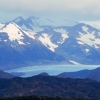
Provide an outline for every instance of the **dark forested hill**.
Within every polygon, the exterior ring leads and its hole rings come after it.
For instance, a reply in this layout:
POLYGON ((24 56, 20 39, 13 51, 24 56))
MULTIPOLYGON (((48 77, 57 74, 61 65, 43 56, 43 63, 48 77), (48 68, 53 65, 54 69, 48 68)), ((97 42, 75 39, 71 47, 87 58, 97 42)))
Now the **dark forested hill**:
POLYGON ((9 97, 20 96, 34 95, 43 96, 48 96, 57 97, 55 96, 70 98, 100 98, 100 83, 98 82, 87 79, 73 79, 69 78, 63 79, 65 78, 59 78, 51 76, 45 76, 37 75, 37 76, 26 78, 18 78, 18 77, 10 79, 0 79, 0 97, 6 97, 11 96, 9 97))
POLYGON ((0 100, 93 100, 95 99, 82 98, 84 99, 80 98, 66 98, 60 97, 56 97, 42 96, 21 96, 19 97, 12 97, 0 98, 0 100))

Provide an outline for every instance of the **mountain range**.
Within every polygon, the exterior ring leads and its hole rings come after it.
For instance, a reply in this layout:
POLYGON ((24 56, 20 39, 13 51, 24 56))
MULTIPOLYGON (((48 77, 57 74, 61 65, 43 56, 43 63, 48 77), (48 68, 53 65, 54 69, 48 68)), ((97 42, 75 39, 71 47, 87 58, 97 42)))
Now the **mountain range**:
MULTIPOLYGON (((36 29, 36 32, 34 36, 39 39, 42 43, 43 44, 49 49, 54 52, 63 56, 69 60, 77 62, 83 64, 99 64, 100 54, 100 29, 94 28, 96 27, 83 23, 81 23, 77 22, 73 24, 75 25, 69 26, 67 25, 67 21, 64 22, 66 22, 66 26, 60 26, 60 24, 55 26, 53 26, 54 22, 49 20, 51 22, 47 22, 45 26, 45 24, 39 24, 39 22, 41 22, 39 18, 31 17, 25 20, 26 23, 31 25, 34 29, 34 33, 36 29), (41 29, 37 31, 36 28, 41 29), (36 22, 38 24, 35 24, 36 22), (49 24, 52 23, 52 25, 49 24), (32 24, 33 22, 34 24, 32 24)), ((19 22, 23 24, 25 27, 25 25, 21 19, 18 18, 17 20, 15 19, 16 24, 18 24, 20 26, 17 21, 19 19, 19 22)), ((25 30, 27 30, 31 29, 27 26, 26 25, 27 29, 25 30)), ((44 19, 42 22, 44 21, 45 23, 44 19)), ((24 28, 22 26, 20 27, 24 28)))
POLYGON ((6 72, 9 73, 9 74, 14 76, 15 77, 31 77, 36 75, 47 76, 52 76, 60 78, 69 78, 78 79, 76 78, 81 79, 89 79, 94 80, 100 82, 100 67, 97 67, 97 68, 89 70, 90 69, 78 70, 80 71, 75 71, 69 72, 71 71, 67 72, 62 72, 58 74, 52 75, 54 74, 50 74, 50 73, 45 71, 45 72, 36 73, 34 72, 30 72, 32 71, 28 72, 29 71, 24 72, 25 71, 20 72, 21 69, 20 68, 19 72, 11 72, 13 71, 9 72, 10 71, 6 72))
POLYGON ((99 83, 100 81, 100 67, 90 70, 86 69, 73 72, 64 72, 57 75, 56 74, 57 77, 66 78, 70 77, 71 78, 77 78, 86 79, 87 78, 98 81, 99 83))
MULTIPOLYGON (((61 62, 67 60, 64 57, 59 55, 54 52, 53 52, 47 48, 36 38, 27 32, 22 29, 16 24, 12 22, 7 24, 2 28, 1 27, 0 34, 0 64, 1 68, 0 69, 7 69, 14 68, 18 67, 17 68, 21 66, 25 66, 39 64, 37 65, 44 63, 44 64, 48 63, 48 65, 51 61, 53 63, 61 62)), ((67 63, 69 62, 67 61, 66 61, 67 63)))
POLYGON ((2 24, 1 22, 0 27, 0 67, 1 65, 0 69, 10 69, 23 66, 35 65, 48 64, 100 64, 100 29, 97 28, 91 25, 89 25, 85 23, 77 22, 72 22, 74 23, 73 25, 69 25, 67 21, 62 21, 67 24, 63 24, 63 26, 61 21, 59 21, 59 24, 58 24, 53 21, 49 19, 45 19, 37 18, 32 16, 26 19, 20 16, 8 22, 2 24))

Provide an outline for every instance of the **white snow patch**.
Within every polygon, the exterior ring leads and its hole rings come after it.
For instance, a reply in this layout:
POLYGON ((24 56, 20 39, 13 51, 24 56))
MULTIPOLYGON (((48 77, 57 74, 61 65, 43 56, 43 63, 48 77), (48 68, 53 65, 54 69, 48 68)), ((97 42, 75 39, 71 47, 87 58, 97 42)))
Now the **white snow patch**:
POLYGON ((61 42, 60 41, 61 45, 65 40, 67 38, 69 38, 68 33, 66 32, 67 31, 61 28, 59 29, 54 29, 55 32, 60 32, 62 34, 62 38, 63 38, 61 42))
POLYGON ((19 26, 12 22, 11 24, 10 22, 7 26, 0 30, 0 32, 6 32, 8 34, 10 41, 14 41, 17 40, 19 44, 25 44, 20 40, 24 39, 24 33, 23 35, 22 31, 29 37, 33 39, 35 39, 35 37, 31 35, 27 32, 21 29, 19 26))
POLYGON ((14 23, 13 23, 16 27, 20 29, 29 37, 33 39, 35 39, 35 37, 29 33, 24 30, 22 30, 19 26, 14 23))
POLYGON ((82 26, 83 31, 88 32, 88 27, 84 26, 82 26))
POLYGON ((62 42, 56 42, 60 44, 62 42))
POLYGON ((65 41, 65 39, 69 37, 68 35, 64 34, 62 34, 63 40, 61 44, 65 41))
POLYGON ((80 36, 81 37, 76 39, 79 40, 80 40, 87 44, 91 46, 94 44, 95 39, 95 35, 93 34, 96 32, 89 33, 89 31, 87 34, 83 34, 80 32, 79 31, 80 36))
POLYGON ((7 40, 4 40, 4 42, 7 42, 7 40))
POLYGON ((84 43, 80 41, 76 42, 79 44, 82 44, 83 46, 84 43))
POLYGON ((65 32, 67 31, 61 28, 59 29, 54 29, 55 32, 58 32, 68 34, 65 32))
POLYGON ((87 53, 88 51, 89 53, 89 49, 85 49, 87 53))
POLYGON ((80 40, 87 44, 91 46, 95 45, 96 48, 99 48, 94 44, 100 44, 100 39, 95 37, 94 32, 90 33, 88 33, 83 35, 82 33, 80 36, 81 37, 76 39, 79 40, 80 40))
POLYGON ((99 45, 98 47, 95 43, 94 46, 97 50, 99 47, 99 45))
POLYGON ((15 23, 11 23, 5 27, 1 30, 0 31, 1 32, 6 32, 8 34, 10 41, 18 40, 23 39, 23 35, 21 31, 13 24, 15 23))
POLYGON ((45 33, 43 33, 42 36, 39 37, 39 39, 42 43, 52 51, 54 52, 56 50, 54 49, 58 47, 58 45, 53 44, 50 39, 51 36, 50 36, 45 33), (48 46, 49 46, 50 47, 48 47, 48 46))
POLYGON ((19 44, 21 44, 25 45, 22 41, 18 41, 19 44))
POLYGON ((82 65, 80 63, 70 60, 69 59, 70 62, 76 65, 82 65))
POLYGON ((96 39, 95 39, 94 43, 96 44, 100 44, 100 39, 98 38, 96 39))

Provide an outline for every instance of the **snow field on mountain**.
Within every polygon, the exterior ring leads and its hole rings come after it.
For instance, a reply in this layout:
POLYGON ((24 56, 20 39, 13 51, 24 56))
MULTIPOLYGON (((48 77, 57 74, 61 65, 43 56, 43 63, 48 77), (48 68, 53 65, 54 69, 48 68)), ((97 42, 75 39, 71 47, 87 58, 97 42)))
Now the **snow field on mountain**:
POLYGON ((50 39, 51 36, 49 36, 45 33, 43 33, 42 36, 39 37, 39 40, 47 47, 52 51, 54 52, 55 48, 59 47, 58 46, 52 43, 50 39))
MULTIPOLYGON (((31 35, 27 32, 21 29, 19 26, 12 22, 13 23, 10 23, 1 29, 0 32, 4 32, 8 34, 9 40, 12 42, 16 40, 17 40, 19 44, 25 45, 23 41, 22 40, 24 39, 24 35, 23 32, 29 37, 33 39, 35 39, 35 37, 31 35)), ((5 40, 5 42, 6 42, 6 41, 5 40)))

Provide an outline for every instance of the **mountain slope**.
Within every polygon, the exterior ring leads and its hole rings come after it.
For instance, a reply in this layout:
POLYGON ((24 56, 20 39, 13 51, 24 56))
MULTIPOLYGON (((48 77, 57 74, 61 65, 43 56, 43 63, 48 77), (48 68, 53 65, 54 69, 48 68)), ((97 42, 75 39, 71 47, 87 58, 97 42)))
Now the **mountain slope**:
POLYGON ((46 47, 52 51, 65 57, 65 58, 70 60, 71 61, 72 61, 83 64, 100 64, 100 60, 99 62, 100 57, 99 46, 100 42, 98 41, 100 41, 99 37, 100 39, 99 33, 100 35, 100 30, 93 27, 84 23, 77 23, 76 25, 72 26, 61 26, 57 27, 46 25, 40 27, 44 30, 37 32, 38 33, 34 35, 34 36, 40 40, 46 47))
POLYGON ((100 81, 100 72, 94 72, 90 74, 87 76, 87 78, 98 81, 99 83, 100 81))
POLYGON ((64 29, 68 32, 69 37, 73 37, 77 40, 79 40, 91 46, 92 47, 93 47, 98 50, 99 49, 100 41, 100 30, 90 25, 83 23, 77 23, 76 25, 72 26, 66 26, 56 27, 59 29, 63 28, 64 29))
POLYGON ((47 48, 54 52, 57 47, 60 47, 58 46, 64 42, 67 37, 68 39, 68 35, 67 35, 65 31, 65 33, 61 33, 57 31, 54 31, 54 27, 50 26, 42 26, 40 27, 44 29, 45 30, 38 32, 36 33, 38 34, 33 35, 40 40, 47 48))
POLYGON ((14 76, 8 73, 1 70, 0 71, 0 80, 1 78, 8 79, 15 77, 14 76))
POLYGON ((63 27, 63 29, 65 29, 68 33, 69 38, 65 40, 67 41, 65 42, 56 49, 59 50, 62 54, 62 51, 67 58, 69 54, 70 57, 70 55, 72 56, 71 60, 73 60, 82 64, 99 64, 100 62, 99 63, 100 56, 100 52, 97 50, 99 50, 100 38, 99 40, 100 36, 100 30, 97 29, 89 25, 82 23, 78 23, 77 25, 69 27, 63 27), (58 49, 60 48, 61 50, 58 49), (67 53, 68 55, 65 54, 67 53), (76 59, 77 57, 77 61, 76 59))
POLYGON ((24 66, 37 64, 48 63, 46 64, 52 63, 56 63, 61 62, 67 60, 64 57, 60 56, 55 53, 51 51, 47 48, 37 39, 33 36, 31 35, 27 32, 23 30, 17 25, 14 23, 10 23, 6 25, 0 30, 0 50, 1 56, 0 54, 1 59, 0 62, 0 66, 3 66, 0 69, 15 68, 13 67, 24 66))
POLYGON ((64 43, 63 43, 57 48, 55 50, 56 53, 64 56, 64 57, 69 59, 69 60, 77 62, 83 64, 99 64, 100 63, 99 58, 100 60, 100 53, 98 52, 90 46, 81 41, 77 41, 74 37, 69 37, 71 38, 66 39, 64 43))
POLYGON ((99 77, 100 69, 100 67, 98 67, 98 68, 90 70, 87 69, 73 72, 65 72, 58 74, 61 75, 66 78, 68 77, 75 78, 83 78, 81 79, 85 78, 89 78, 92 79, 92 75, 94 80, 96 79, 96 76, 97 75, 97 77, 99 77), (99 73, 97 74, 94 73, 99 73))

